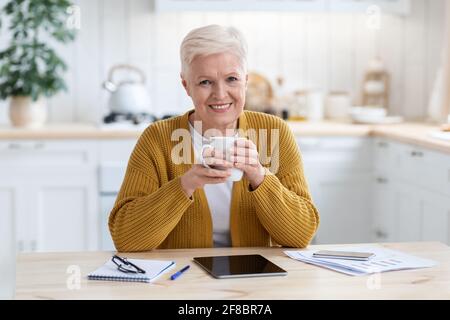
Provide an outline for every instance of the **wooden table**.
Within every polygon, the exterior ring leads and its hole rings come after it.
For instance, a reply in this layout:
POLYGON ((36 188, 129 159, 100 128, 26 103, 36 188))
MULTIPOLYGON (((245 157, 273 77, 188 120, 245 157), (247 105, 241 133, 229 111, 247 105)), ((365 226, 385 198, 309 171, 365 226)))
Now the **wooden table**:
MULTIPOLYGON (((50 253, 27 253, 18 255, 16 279, 16 299, 195 299, 251 299, 415 299, 450 299, 450 247, 440 243, 430 242, 421 243, 403 243, 381 244, 382 246, 438 261, 438 266, 431 268, 390 272, 377 275, 353 277, 297 261, 287 257, 280 248, 230 248, 159 250, 143 253, 131 253, 122 255, 132 258, 163 259, 173 260, 177 262, 176 270, 187 264, 191 264, 191 268, 175 281, 169 280, 170 272, 162 276, 153 283, 137 283, 98 281, 87 280, 85 276, 111 258, 112 252, 50 253), (288 276, 230 279, 214 279, 192 261, 193 256, 240 254, 254 254, 259 253, 288 271, 288 276)), ((338 245, 309 246, 310 249, 338 248, 338 245)))

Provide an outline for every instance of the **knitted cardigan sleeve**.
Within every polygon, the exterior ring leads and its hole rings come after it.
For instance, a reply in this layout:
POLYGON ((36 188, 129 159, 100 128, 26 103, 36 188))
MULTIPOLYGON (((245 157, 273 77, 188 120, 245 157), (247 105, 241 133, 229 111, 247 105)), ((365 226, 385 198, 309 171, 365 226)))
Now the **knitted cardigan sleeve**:
POLYGON ((253 191, 249 191, 254 200, 256 211, 259 219, 261 223, 273 239, 282 246, 303 248, 307 246, 313 237, 319 225, 319 214, 312 202, 303 170, 303 166, 300 153, 297 146, 294 136, 289 128, 285 123, 280 121, 280 132, 278 150, 279 150, 278 161, 278 169, 275 174, 271 173, 267 170, 267 174, 259 187, 253 191))
POLYGON ((182 189, 179 177, 165 183, 159 181, 155 163, 157 157, 162 157, 158 151, 157 132, 147 129, 138 141, 130 157, 124 180, 109 218, 109 228, 117 251, 147 251, 158 247, 166 238, 179 222, 187 208, 192 204, 193 200, 187 197, 182 189))

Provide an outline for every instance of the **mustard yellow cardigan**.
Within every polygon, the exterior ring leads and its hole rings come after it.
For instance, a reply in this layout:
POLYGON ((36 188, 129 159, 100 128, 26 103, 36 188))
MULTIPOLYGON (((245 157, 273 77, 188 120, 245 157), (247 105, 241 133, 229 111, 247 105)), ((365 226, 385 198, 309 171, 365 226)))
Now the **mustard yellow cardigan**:
MULTIPOLYGON (((172 149, 182 141, 171 139, 173 131, 181 128, 189 131, 188 117, 192 110, 183 115, 154 123, 145 130, 139 139, 131 155, 124 180, 109 219, 109 228, 116 248, 120 251, 144 251, 156 248, 204 248, 213 246, 212 220, 203 188, 196 190, 191 198, 187 197, 181 188, 180 177, 190 169, 193 158, 192 144, 189 136, 190 155, 187 151, 183 156, 187 163, 175 164, 171 159, 172 149)), ((256 190, 252 191, 246 178, 233 184, 230 214, 230 230, 233 247, 245 247, 270 246, 274 244, 290 247, 306 247, 314 236, 319 224, 318 212, 312 202, 304 175, 301 157, 294 136, 284 121, 274 116, 256 112, 244 111, 239 118, 238 125, 241 133, 253 128, 257 136, 250 137, 259 148, 260 129, 267 129, 267 137, 271 137, 274 128, 279 130, 279 144, 270 140, 267 155, 274 155, 278 151, 278 160, 275 156, 269 164, 262 163, 268 170, 277 171, 272 174, 266 175, 262 183, 256 190)))

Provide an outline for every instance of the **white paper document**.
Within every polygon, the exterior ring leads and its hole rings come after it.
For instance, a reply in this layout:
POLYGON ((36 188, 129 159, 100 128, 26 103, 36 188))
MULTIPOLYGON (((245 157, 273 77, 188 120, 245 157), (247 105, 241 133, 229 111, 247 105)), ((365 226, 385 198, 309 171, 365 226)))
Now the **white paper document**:
POLYGON ((320 250, 286 251, 284 251, 285 254, 294 259, 307 263, 312 264, 350 275, 354 276, 398 270, 421 268, 432 267, 438 264, 434 261, 421 258, 397 251, 377 246, 364 246, 352 247, 348 246, 346 247, 334 248, 332 250, 362 252, 370 252, 375 254, 369 261, 360 261, 329 258, 319 258, 313 257, 313 253, 320 250))

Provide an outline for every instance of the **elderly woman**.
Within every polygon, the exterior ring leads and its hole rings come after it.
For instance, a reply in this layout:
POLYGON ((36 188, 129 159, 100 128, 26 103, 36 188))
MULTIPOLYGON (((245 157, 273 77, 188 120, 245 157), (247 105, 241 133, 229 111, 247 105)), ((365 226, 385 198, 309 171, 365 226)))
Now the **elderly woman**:
POLYGON ((285 122, 275 116, 243 110, 247 81, 246 44, 240 32, 234 28, 212 25, 192 30, 184 39, 181 46, 182 84, 194 103, 194 109, 180 116, 154 123, 144 131, 131 155, 124 180, 109 219, 109 226, 116 248, 120 251, 143 251, 158 248, 183 248, 271 246, 275 244, 290 247, 304 247, 309 244, 319 225, 319 215, 311 200, 304 174, 300 155, 293 135, 285 122), (201 147, 210 137, 205 133, 214 129, 216 135, 229 136, 238 133, 240 137, 228 151, 201 147), (229 181, 233 169, 242 171, 244 177, 239 181, 229 181), (188 148, 182 148, 181 162, 178 156, 179 142, 175 137, 183 137, 184 147, 188 142, 188 148), (180 131, 188 134, 173 134, 180 131))

